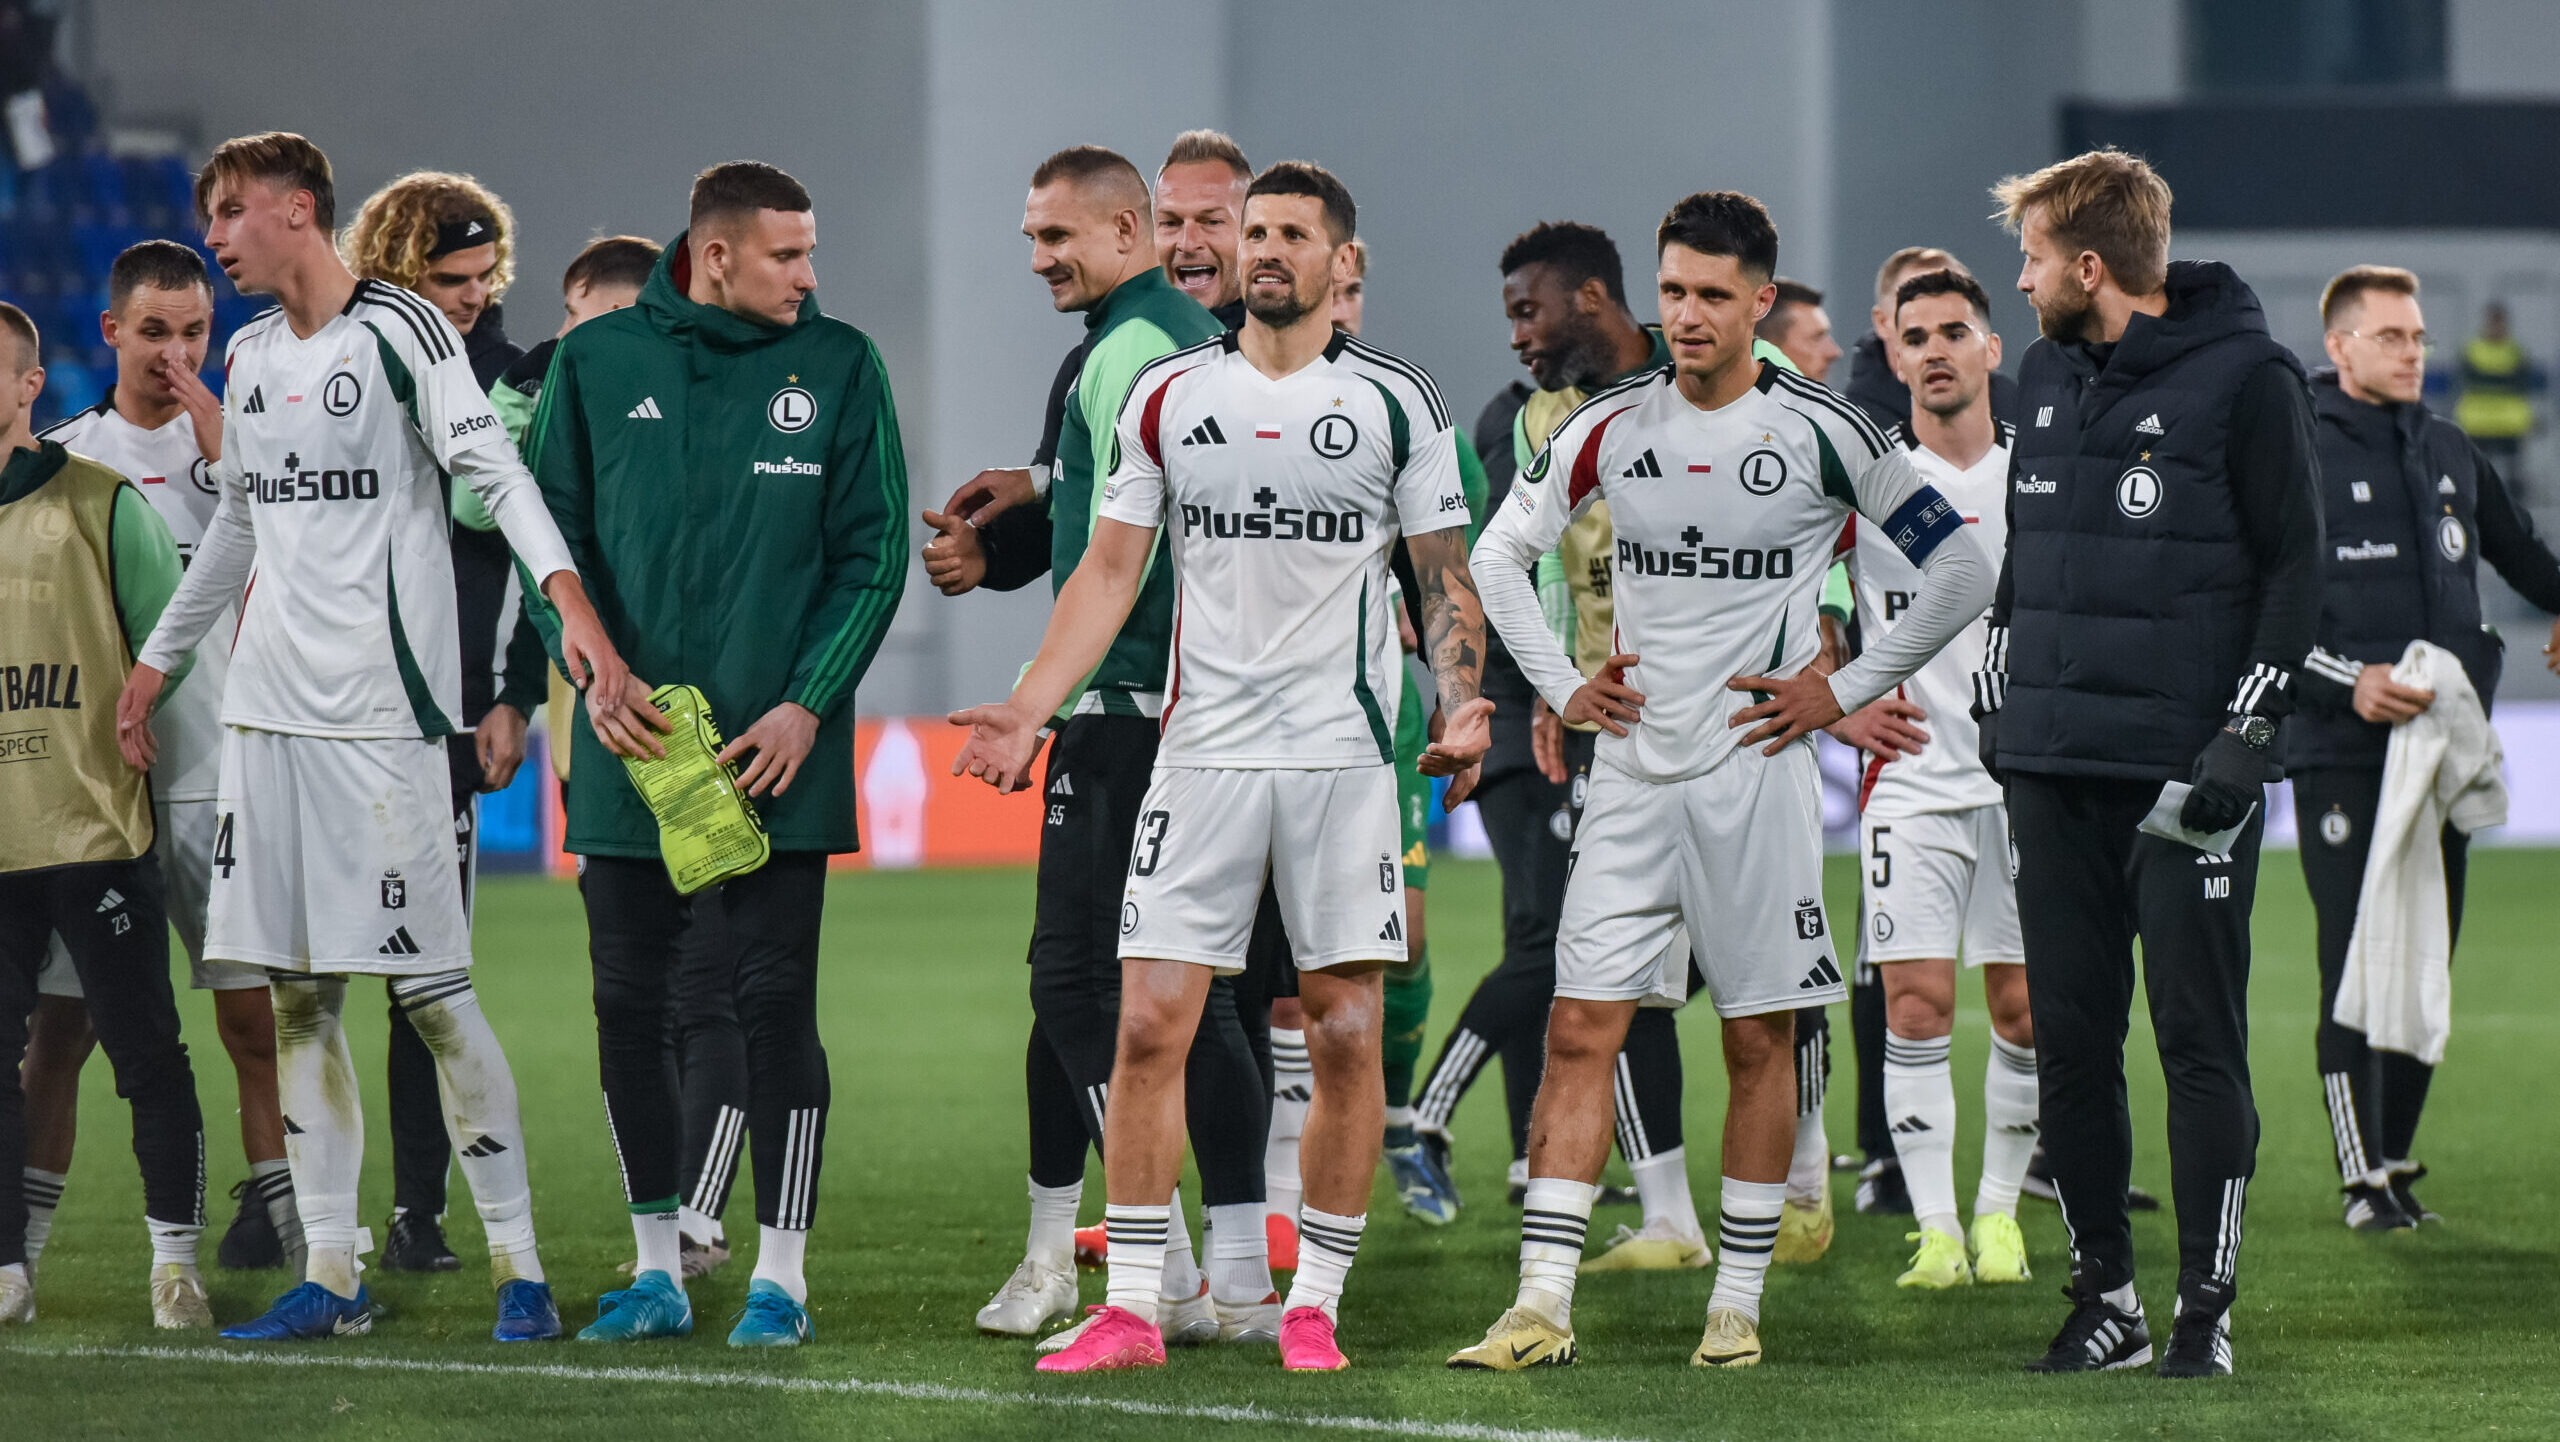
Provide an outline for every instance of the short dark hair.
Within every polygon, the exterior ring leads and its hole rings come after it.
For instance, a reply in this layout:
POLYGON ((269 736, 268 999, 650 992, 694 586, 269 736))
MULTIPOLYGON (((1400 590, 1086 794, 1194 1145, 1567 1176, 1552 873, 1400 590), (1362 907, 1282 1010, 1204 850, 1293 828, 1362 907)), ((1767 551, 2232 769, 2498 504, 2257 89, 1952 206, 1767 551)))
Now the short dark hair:
POLYGON ((1118 152, 1098 145, 1076 145, 1057 151, 1045 159, 1034 171, 1030 186, 1037 190, 1063 181, 1081 187, 1120 188, 1134 195, 1139 210, 1144 211, 1149 193, 1146 182, 1134 164, 1118 152))
POLYGON ((623 235, 600 238, 590 241, 572 261, 563 276, 562 289, 564 294, 583 284, 591 288, 607 286, 627 286, 635 289, 644 286, 663 250, 657 243, 642 237, 623 235))
POLYGON ((2404 268, 2375 265, 2359 265, 2342 272, 2330 280, 2322 293, 2321 312, 2324 329, 2334 328, 2344 312, 2360 303, 2368 292, 2392 293, 2415 297, 2419 291, 2419 279, 2415 273, 2404 268))
POLYGON ((1894 308, 1897 316, 1900 308, 1914 300, 1932 295, 1953 294, 1963 297, 1986 326, 1990 318, 1990 302, 1987 292, 1972 275, 1948 268, 1920 272, 1904 280, 1897 289, 1894 308))
POLYGON ((1576 290, 1593 277, 1601 280, 1610 298, 1623 306, 1626 302, 1622 258, 1612 238, 1600 228, 1579 222, 1541 222, 1514 238, 1500 254, 1500 273, 1506 277, 1529 265, 1544 264, 1554 269, 1568 290, 1576 290))
POLYGON ((763 210, 800 213, 812 210, 809 193, 797 180, 777 167, 759 161, 739 160, 714 165, 697 174, 691 193, 688 226, 694 230, 733 221, 763 210))
POLYGON ((1755 327, 1755 336, 1776 344, 1792 324, 1792 311, 1799 307, 1819 307, 1824 302, 1824 293, 1792 278, 1778 277, 1774 280, 1776 295, 1770 308, 1755 327))
POLYGON ((199 222, 209 222, 211 195, 218 182, 257 179, 279 184, 288 191, 301 190, 313 194, 315 222, 324 230, 334 230, 335 204, 333 172, 325 154, 315 144, 299 134, 278 131, 231 139, 216 148, 195 180, 194 199, 199 222))
POLYGON ((210 297, 212 289, 207 269, 199 253, 178 242, 162 239, 143 241, 123 251, 112 264, 109 280, 109 311, 119 313, 134 289, 185 290, 202 286, 210 297))
POLYGON ((1159 171, 1178 164, 1201 163, 1216 163, 1226 165, 1237 179, 1250 182, 1254 173, 1244 153, 1235 141, 1223 132, 1207 128, 1185 130, 1177 136, 1159 171))
POLYGON ((1753 197, 1736 191, 1709 191, 1692 194, 1677 202, 1666 214, 1657 231, 1657 254, 1674 242, 1702 254, 1733 257, 1746 273, 1766 281, 1774 275, 1778 256, 1778 233, 1766 209, 1753 197))
POLYGON ((21 376, 40 365, 41 347, 39 331, 32 319, 16 305, 0 300, 0 333, 4 333, 15 343, 11 348, 15 353, 10 362, 10 375, 21 376))
POLYGON ((1309 196, 1321 201, 1329 235, 1336 246, 1350 241, 1357 234, 1357 210, 1350 193, 1338 178, 1319 164, 1302 161, 1280 161, 1256 176, 1247 190, 1247 201, 1256 196, 1309 196))

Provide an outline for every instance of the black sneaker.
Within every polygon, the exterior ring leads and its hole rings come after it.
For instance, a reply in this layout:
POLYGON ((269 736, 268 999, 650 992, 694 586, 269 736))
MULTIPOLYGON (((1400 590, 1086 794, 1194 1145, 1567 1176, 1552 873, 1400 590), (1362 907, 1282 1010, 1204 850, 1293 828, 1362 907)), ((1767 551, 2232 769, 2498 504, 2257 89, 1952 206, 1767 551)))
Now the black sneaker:
POLYGON ((230 1195, 239 1203, 235 1217, 217 1247, 217 1263, 223 1268, 237 1270, 261 1270, 282 1267, 286 1262, 285 1250, 254 1180, 245 1178, 230 1189, 230 1195))
POLYGON ((2204 1307, 2189 1308, 2182 1295, 2174 1318, 2171 1336, 2160 1357, 2156 1375, 2166 1378, 2191 1378, 2229 1376, 2233 1371, 2228 1309, 2209 1310, 2204 1307))
POLYGON ((2420 1203, 2414 1196, 2413 1184, 2429 1175, 2427 1168, 2421 1164, 2409 1163, 2389 1171, 2389 1187, 2402 1212, 2406 1214, 2413 1224, 2440 1223, 2444 1220, 2441 1215, 2420 1203))
POLYGON ((2414 1229, 2418 1221, 2402 1206, 2394 1187, 2358 1182, 2341 1188, 2344 1197, 2343 1218, 2346 1226, 2358 1232, 2382 1232, 2414 1229))
MULTIPOLYGON (((2049 1202, 2058 1202, 2058 1194, 2051 1177, 2043 1147, 2039 1145, 2031 1157, 2028 1170, 2021 1186, 2021 1194, 2049 1202)), ((2158 1212, 2162 1204, 2157 1197, 2138 1185, 2127 1184, 2126 1205, 2129 1212, 2158 1212)))
POLYGON ((438 1219, 430 1215, 396 1209, 386 1225, 387 1237, 381 1256, 381 1265, 390 1270, 413 1272, 439 1272, 460 1270, 461 1262, 447 1244, 438 1219))
POLYGON ((1854 1202, 1856 1211, 1862 1214, 1911 1215, 1914 1207, 1897 1157, 1886 1156, 1871 1159, 1859 1173, 1854 1202))
POLYGON ((2075 1302, 2074 1309, 2044 1356, 2026 1365, 2026 1371, 2037 1373, 2062 1373, 2130 1369, 2150 1363, 2154 1354, 2146 1321, 2139 1310, 2128 1312, 2113 1306, 2096 1289, 2075 1284, 2064 1289, 2064 1295, 2075 1302))

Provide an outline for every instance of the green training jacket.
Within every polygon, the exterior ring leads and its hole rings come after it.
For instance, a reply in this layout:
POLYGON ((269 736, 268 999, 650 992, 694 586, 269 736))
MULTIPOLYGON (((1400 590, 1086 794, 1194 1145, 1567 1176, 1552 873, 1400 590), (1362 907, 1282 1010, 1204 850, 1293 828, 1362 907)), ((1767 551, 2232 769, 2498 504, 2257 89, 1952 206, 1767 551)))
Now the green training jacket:
MULTIPOLYGON (((561 340, 541 391, 527 456, 610 637, 634 672, 652 685, 687 682, 703 690, 723 731, 733 739, 779 703, 796 701, 822 718, 817 738, 788 793, 757 802, 776 850, 843 852, 856 849, 852 697, 899 603, 908 564, 906 474, 898 424, 881 356, 864 332, 821 313, 813 295, 790 327, 771 326, 686 298, 690 258, 682 235, 668 245, 635 305, 586 322, 561 340)), ((657 856, 658 826, 621 766, 582 719, 574 734, 566 846, 580 855, 657 856)))

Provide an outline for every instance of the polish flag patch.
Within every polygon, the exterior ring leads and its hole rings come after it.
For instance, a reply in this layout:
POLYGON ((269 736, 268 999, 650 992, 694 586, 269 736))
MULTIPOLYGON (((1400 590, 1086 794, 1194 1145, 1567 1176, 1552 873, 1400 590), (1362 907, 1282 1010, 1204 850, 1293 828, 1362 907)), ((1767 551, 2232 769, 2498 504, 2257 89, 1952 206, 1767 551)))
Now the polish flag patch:
POLYGON ((1711 464, 1701 463, 1689 463, 1686 468, 1689 473, 1698 474, 1704 474, 1711 473, 1712 468, 1711 464))
POLYGON ((1283 433, 1282 428, 1278 423, 1258 423, 1255 432, 1258 439, 1280 439, 1283 433))
POLYGON ((147 485, 166 484, 166 476, 155 476, 141 477, 141 483, 147 485))

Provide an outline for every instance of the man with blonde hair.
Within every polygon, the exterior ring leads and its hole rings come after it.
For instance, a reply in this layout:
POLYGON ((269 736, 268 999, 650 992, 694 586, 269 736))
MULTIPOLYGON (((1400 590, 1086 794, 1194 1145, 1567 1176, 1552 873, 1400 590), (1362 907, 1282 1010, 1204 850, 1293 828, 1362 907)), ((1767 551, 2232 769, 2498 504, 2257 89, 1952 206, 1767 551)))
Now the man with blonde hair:
MULTIPOLYGON (((505 336, 501 300, 514 277, 514 215, 501 199, 469 175, 421 170, 398 177, 366 199, 338 246, 356 277, 409 290, 436 307, 463 337, 464 357, 483 393, 525 352, 505 336)), ((478 794, 506 787, 523 759, 530 716, 545 700, 545 663, 540 636, 511 592, 511 553, 488 513, 468 487, 455 487, 450 535, 462 659, 462 728, 447 739, 456 850, 468 909, 476 880, 478 794), (497 662, 502 628, 508 639, 502 668, 497 662)), ((461 1265, 441 1234, 452 1153, 438 1105, 433 1060, 399 1006, 393 1004, 386 1067, 395 1188, 381 1262, 392 1270, 445 1271, 461 1265)))
POLYGON ((2009 545, 1974 703, 1985 767, 2006 785, 2048 1162, 2072 1245, 2074 1311, 2034 1371, 2057 1372, 2140 1367, 2153 1353, 2138 1297, 2126 1195, 2133 1145, 2122 1058, 2139 936, 2151 1019, 2167 1082, 2169 1147, 2181 1262, 2174 1327, 2159 1368, 2162 1376, 2227 1376, 2242 1212, 2259 1136, 2247 1058, 2247 985, 2264 782, 2278 776, 2276 740, 2318 617, 2320 528, 2310 402, 2300 365, 2269 334, 2255 294, 2221 263, 2168 261, 2171 192, 2140 158, 2104 149, 2001 182, 1993 191, 2026 259, 2017 285, 2035 307, 2042 336, 2025 356, 2009 506, 2009 545))

